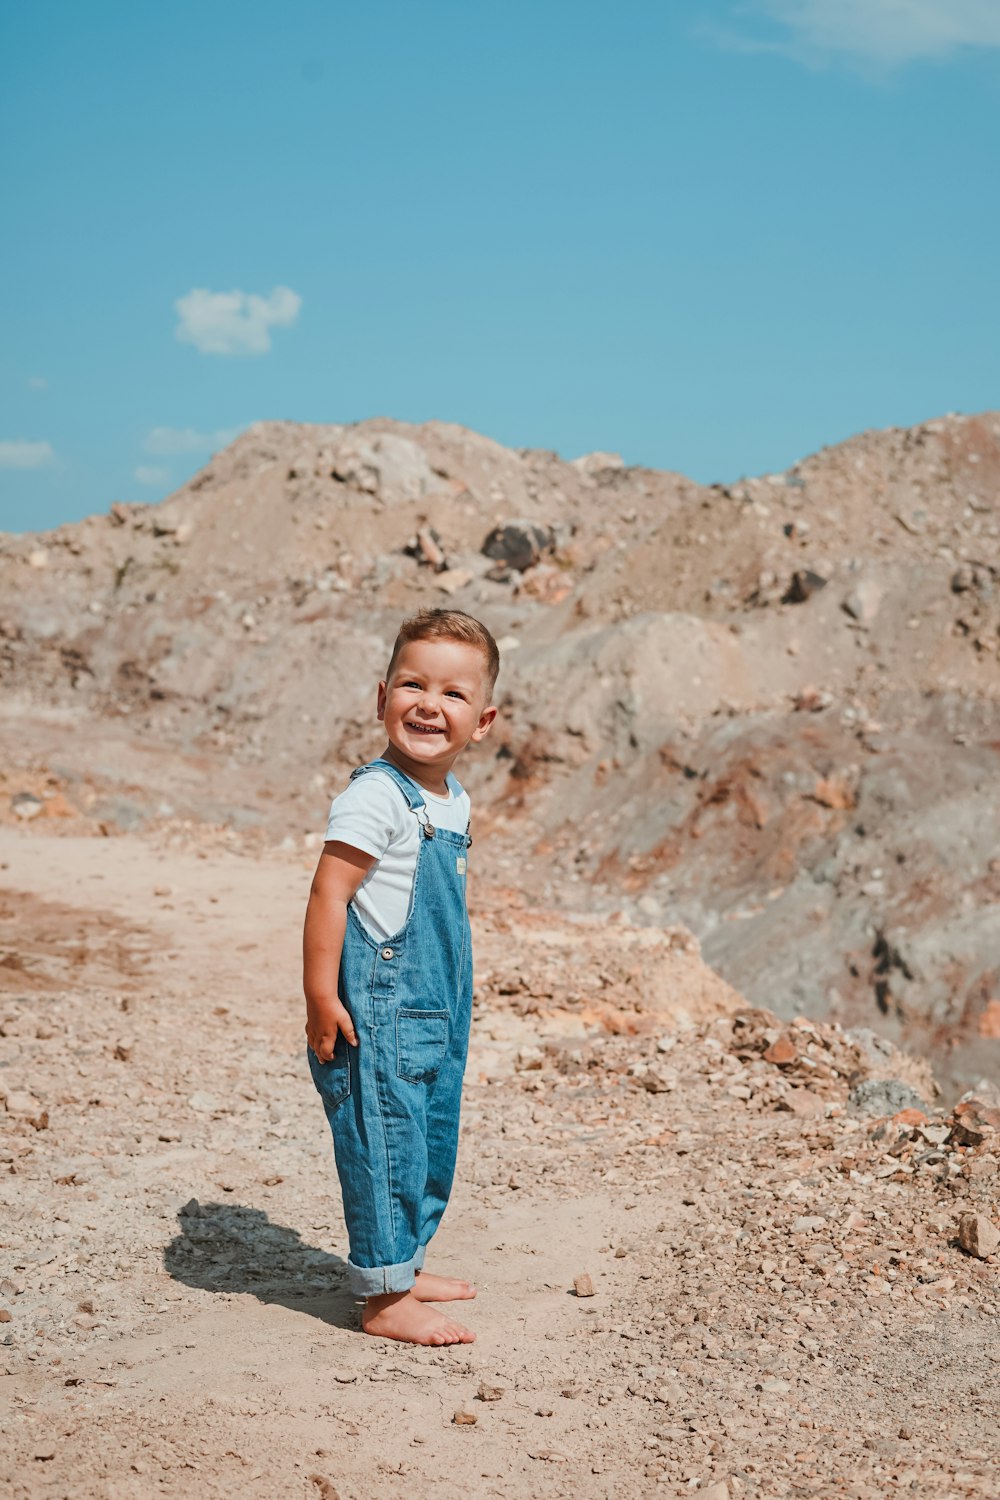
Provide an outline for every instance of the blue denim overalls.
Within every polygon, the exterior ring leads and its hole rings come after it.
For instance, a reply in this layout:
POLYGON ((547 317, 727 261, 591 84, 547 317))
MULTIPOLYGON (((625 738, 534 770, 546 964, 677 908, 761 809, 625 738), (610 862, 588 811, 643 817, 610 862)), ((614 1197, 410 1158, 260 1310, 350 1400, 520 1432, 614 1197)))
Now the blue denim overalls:
MULTIPOLYGON (((391 763, 381 759, 352 772, 352 779, 375 769, 390 774, 422 828, 409 915, 400 931, 381 944, 367 931, 350 903, 339 977, 339 993, 354 1022, 359 1044, 353 1049, 339 1033, 331 1062, 321 1063, 309 1048, 308 1061, 331 1127, 350 1245, 347 1281, 359 1297, 404 1291, 411 1287, 448 1201, 455 1167, 462 1081, 467 1051, 472 999, 471 937, 466 907, 466 858, 470 837, 466 834, 433 829, 420 787, 391 763)), ((447 783, 456 796, 462 789, 450 774, 447 783)))

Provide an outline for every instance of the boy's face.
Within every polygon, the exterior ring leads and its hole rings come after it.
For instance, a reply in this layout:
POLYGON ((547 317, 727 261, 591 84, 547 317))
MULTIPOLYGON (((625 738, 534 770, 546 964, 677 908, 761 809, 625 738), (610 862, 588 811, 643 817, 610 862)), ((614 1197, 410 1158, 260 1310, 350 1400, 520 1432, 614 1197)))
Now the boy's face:
POLYGON ((459 753, 471 742, 483 740, 497 714, 496 708, 488 704, 485 654, 473 645, 451 639, 406 642, 397 657, 388 680, 379 683, 378 717, 384 724, 390 744, 403 756, 429 770, 447 770, 459 753))

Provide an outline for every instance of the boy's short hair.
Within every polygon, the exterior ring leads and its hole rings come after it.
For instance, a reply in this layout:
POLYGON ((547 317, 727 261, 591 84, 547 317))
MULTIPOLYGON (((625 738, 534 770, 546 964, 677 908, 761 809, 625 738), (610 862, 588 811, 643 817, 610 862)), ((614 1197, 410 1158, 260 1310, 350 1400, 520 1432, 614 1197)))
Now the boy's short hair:
POLYGON ((402 622, 394 644, 386 674, 388 681, 398 655, 404 645, 411 642, 433 640, 450 640, 470 644, 481 651, 486 661, 487 702, 492 694, 500 667, 499 651, 494 637, 484 624, 467 613, 457 610, 438 608, 425 608, 402 622))

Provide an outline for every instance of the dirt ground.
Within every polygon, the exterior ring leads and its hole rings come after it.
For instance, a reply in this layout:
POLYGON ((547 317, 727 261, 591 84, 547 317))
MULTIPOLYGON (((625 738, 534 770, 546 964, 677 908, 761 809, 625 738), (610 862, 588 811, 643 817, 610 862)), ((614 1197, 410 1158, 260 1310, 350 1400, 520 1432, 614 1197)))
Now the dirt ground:
POLYGON ((886 1126, 850 1115, 839 1036, 803 1025, 789 1034, 810 1077, 789 1076, 754 1052, 773 1033, 731 993, 677 974, 690 1004, 628 1007, 627 966, 597 974, 593 934, 510 909, 499 893, 476 893, 480 985, 457 1192, 433 1252, 433 1267, 473 1276, 481 1291, 465 1311, 479 1338, 473 1346, 427 1351, 364 1338, 342 1277, 346 1245, 326 1123, 305 1069, 298 981, 299 927, 310 870, 301 852, 256 859, 149 838, 51 837, 0 829, 0 1086, 5 1094, 0 1302, 1 1495, 15 1497, 325 1497, 704 1496, 984 1497, 997 1494, 999 1259, 967 1255, 954 1238, 963 1211, 996 1215, 997 1150, 934 1146, 936 1124, 886 1126), (527 932, 545 955, 546 983, 507 983, 505 965, 527 932), (595 1295, 576 1296, 573 1281, 587 1273, 595 1295))

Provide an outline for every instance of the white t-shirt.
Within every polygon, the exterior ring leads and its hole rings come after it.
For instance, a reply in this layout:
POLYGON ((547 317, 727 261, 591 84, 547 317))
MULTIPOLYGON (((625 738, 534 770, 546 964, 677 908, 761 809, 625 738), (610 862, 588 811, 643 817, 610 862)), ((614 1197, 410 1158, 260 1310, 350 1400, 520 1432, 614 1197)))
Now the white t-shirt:
MULTIPOLYGON (((409 912, 420 839, 424 837, 416 814, 410 809, 400 788, 388 773, 376 770, 355 778, 332 802, 325 839, 339 841, 372 855, 377 861, 358 888, 352 904, 366 929, 379 941, 392 937, 405 925, 409 912)), ((420 788, 433 827, 465 834, 469 822, 470 799, 463 789, 457 796, 451 788, 445 797, 420 788)))

